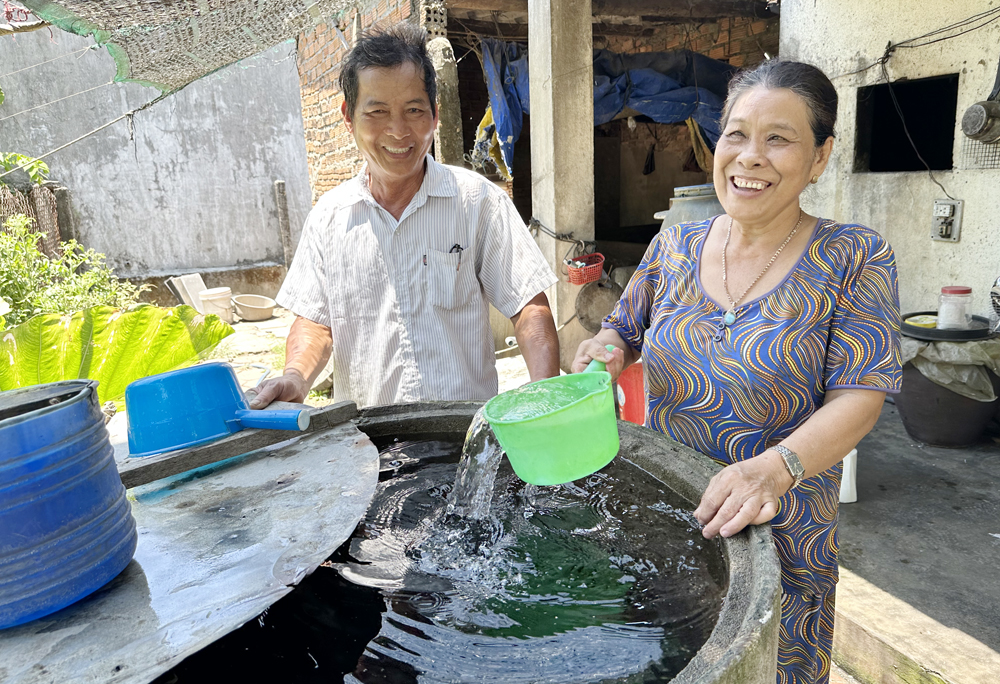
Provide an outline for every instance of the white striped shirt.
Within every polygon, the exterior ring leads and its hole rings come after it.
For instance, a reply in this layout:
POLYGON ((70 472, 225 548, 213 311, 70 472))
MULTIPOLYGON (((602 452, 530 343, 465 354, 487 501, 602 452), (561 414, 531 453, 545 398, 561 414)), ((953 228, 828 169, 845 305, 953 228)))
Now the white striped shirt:
POLYGON ((323 195, 308 216, 294 259, 276 301, 301 317, 331 328, 333 343, 333 398, 365 406, 431 400, 485 400, 495 395, 498 387, 488 302, 509 318, 518 313, 528 301, 558 280, 525 227, 508 195, 483 177, 469 170, 439 164, 429 155, 422 185, 398 220, 374 200, 366 180, 367 170, 323 195))

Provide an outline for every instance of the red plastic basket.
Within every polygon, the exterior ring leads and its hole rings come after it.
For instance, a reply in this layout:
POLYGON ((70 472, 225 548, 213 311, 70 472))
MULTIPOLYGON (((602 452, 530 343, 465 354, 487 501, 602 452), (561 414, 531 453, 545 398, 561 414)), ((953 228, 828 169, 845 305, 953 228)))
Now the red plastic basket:
POLYGON ((581 262, 587 265, 580 267, 567 264, 568 276, 569 283, 580 285, 596 281, 600 279, 604 260, 604 256, 600 253, 595 252, 577 257, 573 260, 581 262))

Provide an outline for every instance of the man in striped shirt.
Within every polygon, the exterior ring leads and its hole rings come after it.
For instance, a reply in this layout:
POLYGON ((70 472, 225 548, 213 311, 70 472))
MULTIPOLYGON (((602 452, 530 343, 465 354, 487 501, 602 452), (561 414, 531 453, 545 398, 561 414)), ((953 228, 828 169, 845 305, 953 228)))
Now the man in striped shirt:
POLYGON ((441 165, 428 155, 437 123, 435 71, 425 48, 426 32, 405 23, 387 30, 363 36, 344 62, 339 82, 344 93, 343 117, 366 163, 359 175, 323 195, 310 213, 293 262, 277 300, 297 316, 288 336, 284 374, 261 385, 250 406, 261 409, 274 400, 302 401, 333 352, 333 399, 354 401, 363 406, 431 400, 485 400, 496 394, 498 385, 488 307, 490 303, 511 320, 532 381, 558 374, 558 340, 545 290, 557 280, 506 194, 480 175, 465 169, 441 165))

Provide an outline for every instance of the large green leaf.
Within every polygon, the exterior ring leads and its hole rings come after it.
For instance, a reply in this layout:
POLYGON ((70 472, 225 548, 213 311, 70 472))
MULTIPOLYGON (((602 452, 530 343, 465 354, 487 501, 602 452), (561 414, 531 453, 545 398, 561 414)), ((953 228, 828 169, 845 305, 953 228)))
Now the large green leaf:
POLYGON ((127 385, 137 379, 191 364, 216 346, 221 340, 235 331, 215 315, 203 316, 191 307, 160 308, 146 305, 127 312, 110 307, 93 307, 70 315, 46 314, 33 317, 24 323, 0 334, 0 390, 78 378, 88 378, 100 381, 98 392, 101 401, 116 400, 123 396, 127 385))

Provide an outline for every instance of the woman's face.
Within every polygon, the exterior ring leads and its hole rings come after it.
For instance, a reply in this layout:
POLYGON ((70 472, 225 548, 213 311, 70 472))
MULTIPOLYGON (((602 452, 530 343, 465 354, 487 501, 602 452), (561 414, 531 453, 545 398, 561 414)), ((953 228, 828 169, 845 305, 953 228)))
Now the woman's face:
POLYGON ((717 146, 714 161, 714 184, 719 200, 730 216, 746 227, 757 226, 764 227, 782 215, 798 214, 798 197, 812 177, 822 174, 828 161, 833 140, 831 136, 821 147, 815 147, 807 105, 802 98, 790 90, 756 87, 743 94, 734 104, 717 146))

